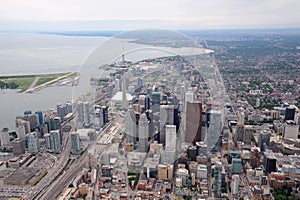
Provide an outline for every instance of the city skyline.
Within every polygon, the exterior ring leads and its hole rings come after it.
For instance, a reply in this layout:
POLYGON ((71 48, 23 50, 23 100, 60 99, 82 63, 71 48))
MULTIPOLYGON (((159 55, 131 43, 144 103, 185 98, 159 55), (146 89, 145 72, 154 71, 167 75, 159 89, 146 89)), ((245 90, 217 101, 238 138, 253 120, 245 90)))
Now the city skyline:
MULTIPOLYGON (((75 73, 49 74, 45 77, 39 76, 22 76, 17 78, 31 78, 27 87, 23 86, 25 92, 46 81, 54 89, 70 86, 78 89, 86 71, 95 72, 85 80, 91 87, 89 92, 75 99, 57 104, 55 109, 44 110, 38 105, 31 109, 20 109, 15 119, 16 133, 4 127, 0 133, 1 146, 0 159, 0 170, 4 184, 0 186, 0 196, 15 196, 26 199, 82 198, 131 199, 141 196, 144 200, 151 196, 160 199, 192 198, 196 196, 204 199, 224 197, 249 199, 261 197, 271 199, 283 194, 287 197, 296 198, 290 191, 299 189, 299 151, 300 98, 297 91, 300 87, 298 53, 300 48, 298 35, 293 32, 264 33, 252 31, 242 34, 236 32, 208 35, 214 39, 199 43, 215 51, 204 51, 197 54, 156 56, 134 62, 128 61, 129 55, 125 52, 122 60, 118 59, 110 64, 90 66, 75 73), (62 79, 62 84, 51 84, 62 79), (279 190, 284 186, 288 189, 283 192, 279 190), (281 181, 276 181, 272 177, 278 177, 281 181)), ((189 44, 179 33, 154 30, 130 32, 125 38, 135 38, 136 43, 157 45, 183 47, 189 44)), ((12 95, 5 92, 21 87, 20 79, 2 78, 2 97, 12 95)), ((100 50, 93 53, 100 59, 109 57, 100 50)), ((109 40, 118 50, 122 45, 122 41, 109 40)), ((42 88, 45 97, 53 96, 46 88, 42 88)), ((191 32, 193 37, 198 37, 203 33, 191 32)), ((112 50, 107 44, 102 46, 105 51, 112 50)), ((62 35, 48 35, 61 38, 72 38, 62 35)), ((35 36, 43 34, 28 33, 35 36)), ((40 95, 36 90, 33 95, 40 95)))
POLYGON ((0 123, 0 199, 118 199, 122 200, 141 199, 255 199, 259 200, 300 199, 300 106, 300 16, 299 11, 300 1, 292 0, 236 0, 196 1, 188 0, 160 1, 116 0, 106 1, 52 0, 2 0, 0 11, 0 91, 1 106, 0 123))

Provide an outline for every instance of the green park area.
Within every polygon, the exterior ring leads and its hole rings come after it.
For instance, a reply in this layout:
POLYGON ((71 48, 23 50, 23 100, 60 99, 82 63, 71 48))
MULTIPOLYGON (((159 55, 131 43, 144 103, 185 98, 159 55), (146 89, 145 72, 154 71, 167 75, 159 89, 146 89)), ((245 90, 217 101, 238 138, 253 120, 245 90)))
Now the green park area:
POLYGON ((72 73, 69 72, 65 73, 61 73, 47 74, 27 75, 22 75, 4 76, 0 76, 0 89, 18 89, 20 93, 21 92, 24 92, 28 90, 28 89, 35 88, 42 85, 47 84, 49 81, 52 85, 53 84, 57 81, 76 76, 79 74, 75 73, 72 73))
POLYGON ((128 181, 129 183, 132 187, 137 185, 140 177, 140 172, 138 171, 128 171, 128 181))

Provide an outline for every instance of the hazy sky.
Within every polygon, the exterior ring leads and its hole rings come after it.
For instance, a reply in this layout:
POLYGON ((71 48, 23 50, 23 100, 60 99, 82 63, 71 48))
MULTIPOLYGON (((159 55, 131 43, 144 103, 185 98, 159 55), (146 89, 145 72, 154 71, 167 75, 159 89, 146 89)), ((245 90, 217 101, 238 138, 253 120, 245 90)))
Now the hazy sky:
POLYGON ((136 28, 153 27, 177 29, 229 28, 271 28, 300 27, 300 0, 105 0, 10 0, 0 0, 0 29, 4 30, 21 29, 105 29, 116 29, 120 30, 136 28))

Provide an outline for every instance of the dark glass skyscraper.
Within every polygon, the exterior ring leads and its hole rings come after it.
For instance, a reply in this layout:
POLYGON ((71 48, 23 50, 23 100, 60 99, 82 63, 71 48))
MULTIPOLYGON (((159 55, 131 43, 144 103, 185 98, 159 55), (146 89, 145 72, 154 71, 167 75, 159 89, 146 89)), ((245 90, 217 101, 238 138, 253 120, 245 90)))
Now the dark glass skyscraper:
POLYGON ((294 120, 296 111, 295 107, 292 107, 290 106, 286 108, 285 113, 285 120, 294 120))
POLYGON ((271 133, 264 130, 265 131, 261 131, 259 135, 259 143, 260 151, 263 152, 266 150, 265 146, 269 147, 270 141, 270 139, 271 133))
POLYGON ((106 106, 102 106, 103 118, 103 124, 105 124, 109 122, 108 113, 108 107, 106 106))
POLYGON ((186 121, 186 127, 185 142, 195 144, 195 143, 200 141, 201 139, 201 128, 202 108, 202 104, 201 102, 193 101, 189 101, 187 102, 186 121))
POLYGON ((277 160, 273 153, 274 152, 265 152, 264 155, 263 164, 265 172, 266 176, 267 175, 272 172, 275 172, 276 170, 276 162, 277 160))
POLYGON ((154 113, 157 112, 159 112, 160 108, 159 110, 160 106, 160 92, 152 92, 152 109, 154 113))

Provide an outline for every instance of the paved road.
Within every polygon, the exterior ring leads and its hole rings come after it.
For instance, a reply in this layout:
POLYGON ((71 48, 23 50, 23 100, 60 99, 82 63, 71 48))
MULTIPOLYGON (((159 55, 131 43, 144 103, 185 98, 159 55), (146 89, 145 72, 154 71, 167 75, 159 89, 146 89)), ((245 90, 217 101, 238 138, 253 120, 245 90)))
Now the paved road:
POLYGON ((28 88, 25 92, 26 93, 30 91, 30 89, 31 91, 33 87, 34 89, 34 87, 37 83, 40 78, 41 77, 36 77, 28 88))

